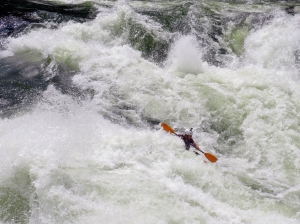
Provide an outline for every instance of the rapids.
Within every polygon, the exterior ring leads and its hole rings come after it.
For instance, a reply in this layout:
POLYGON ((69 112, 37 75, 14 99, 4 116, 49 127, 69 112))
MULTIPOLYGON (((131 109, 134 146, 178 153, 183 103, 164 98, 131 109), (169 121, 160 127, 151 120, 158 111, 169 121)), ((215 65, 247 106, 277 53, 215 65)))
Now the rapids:
POLYGON ((87 2, 83 0, 44 1, 8 1, 0 7, 0 123, 0 223, 48 223, 140 223, 151 224, 155 223, 248 224, 300 224, 300 139, 299 135, 300 109, 300 5, 295 1, 214 1, 210 0, 186 1, 138 1, 120 0, 116 1, 96 0, 87 2), (186 128, 194 127, 194 139, 202 150, 218 157, 217 163, 206 162, 205 157, 185 150, 183 141, 160 128, 160 122, 166 122, 179 133, 186 128))

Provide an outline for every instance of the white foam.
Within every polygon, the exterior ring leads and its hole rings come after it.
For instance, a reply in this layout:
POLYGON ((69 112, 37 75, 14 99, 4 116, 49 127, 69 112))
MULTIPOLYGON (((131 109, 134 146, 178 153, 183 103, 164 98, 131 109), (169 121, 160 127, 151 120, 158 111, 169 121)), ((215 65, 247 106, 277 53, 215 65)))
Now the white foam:
POLYGON ((121 3, 110 12, 99 15, 95 20, 81 24, 66 23, 56 30, 39 29, 9 41, 8 50, 14 54, 26 51, 38 51, 55 62, 64 63, 77 72, 72 81, 83 90, 92 90, 93 96, 79 102, 70 96, 60 92, 52 85, 44 92, 40 101, 31 112, 0 120, 0 148, 2 157, 0 177, 3 181, 2 188, 11 188, 20 194, 31 210, 29 223, 172 223, 297 223, 299 217, 297 199, 291 200, 288 196, 299 190, 299 178, 296 174, 300 168, 298 131, 299 95, 298 81, 293 77, 292 47, 297 45, 298 30, 289 36, 284 34, 273 41, 270 31, 278 33, 295 29, 296 19, 291 19, 291 24, 287 23, 288 15, 276 18, 268 25, 252 33, 246 41, 244 64, 238 68, 219 68, 202 62, 201 53, 193 36, 185 36, 176 41, 169 55, 167 67, 161 68, 141 57, 141 53, 127 45, 122 32, 114 34, 126 18, 136 18, 128 3, 121 3), (173 128, 194 127, 194 138, 202 149, 219 157, 217 164, 205 163, 202 155, 197 157, 191 152, 185 151, 183 142, 177 137, 160 130, 151 129, 145 122, 145 118, 154 121, 167 121, 173 128), (284 49, 288 39, 293 42, 284 49), (131 121, 124 125, 123 119, 131 121), (280 70, 274 70, 273 65, 280 70))
POLYGON ((245 62, 248 64, 253 64, 267 68, 276 70, 281 69, 285 70, 286 68, 290 69, 295 66, 295 54, 300 48, 300 43, 299 38, 300 32, 298 28, 299 26, 299 15, 292 16, 288 16, 282 12, 275 11, 274 14, 275 18, 268 24, 260 29, 252 31, 250 35, 246 38, 245 43, 245 62))
POLYGON ((193 74, 197 74, 203 71, 202 66, 202 55, 196 40, 194 36, 188 35, 190 36, 184 36, 180 38, 175 43, 170 52, 169 57, 167 64, 170 64, 171 68, 176 70, 185 74, 191 73, 193 74))

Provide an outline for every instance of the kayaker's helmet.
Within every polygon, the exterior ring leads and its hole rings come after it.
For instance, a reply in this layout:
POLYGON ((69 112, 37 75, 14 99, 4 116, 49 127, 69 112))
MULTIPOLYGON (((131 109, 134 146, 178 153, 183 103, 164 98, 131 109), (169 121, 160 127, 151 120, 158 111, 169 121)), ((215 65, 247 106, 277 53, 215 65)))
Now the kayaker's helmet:
POLYGON ((188 128, 187 130, 185 130, 184 134, 187 135, 193 135, 192 129, 189 130, 188 128))

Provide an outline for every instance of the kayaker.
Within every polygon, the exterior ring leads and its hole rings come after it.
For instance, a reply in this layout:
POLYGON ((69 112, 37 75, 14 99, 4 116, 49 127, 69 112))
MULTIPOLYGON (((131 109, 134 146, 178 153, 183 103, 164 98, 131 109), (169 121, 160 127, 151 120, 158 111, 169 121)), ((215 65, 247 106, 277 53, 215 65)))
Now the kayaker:
MULTIPOLYGON (((177 136, 181 138, 182 138, 185 143, 186 150, 189 150, 191 145, 204 154, 204 155, 210 162, 215 163, 218 159, 213 155, 209 153, 205 152, 203 152, 200 148, 194 141, 192 138, 192 127, 189 131, 188 129, 184 134, 176 134, 174 130, 168 125, 166 123, 162 122, 161 125, 162 128, 166 131, 176 135, 177 136)), ((196 155, 199 155, 199 153, 194 151, 196 155)))
MULTIPOLYGON (((193 133, 192 128, 189 130, 187 130, 183 133, 185 134, 175 134, 178 136, 184 141, 186 150, 189 150, 190 148, 190 146, 192 146, 196 149, 200 151, 200 147, 196 144, 192 137, 193 133)), ((194 152, 197 154, 199 153, 194 152)))

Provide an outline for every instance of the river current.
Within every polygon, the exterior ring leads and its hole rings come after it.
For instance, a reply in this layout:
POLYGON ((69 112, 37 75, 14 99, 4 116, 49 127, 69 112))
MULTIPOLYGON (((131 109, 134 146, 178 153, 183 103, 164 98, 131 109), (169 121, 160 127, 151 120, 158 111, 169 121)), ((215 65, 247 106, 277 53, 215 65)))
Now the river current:
POLYGON ((242 224, 300 224, 300 219, 300 58, 300 4, 295 1, 226 1, 204 0, 187 1, 173 0, 168 1, 92 0, 27 1, 5 0, 0 9, 0 184, 0 222, 7 224, 19 223, 40 224, 69 223, 142 224, 242 224), (217 163, 210 163, 202 154, 197 156, 191 151, 185 151, 183 140, 161 129, 160 122, 168 123, 178 134, 189 128, 194 128, 193 138, 204 152, 209 152, 218 158, 217 163))

